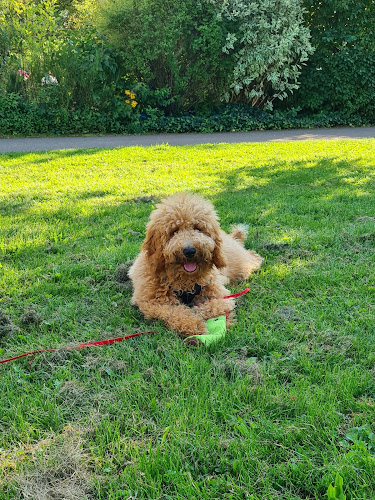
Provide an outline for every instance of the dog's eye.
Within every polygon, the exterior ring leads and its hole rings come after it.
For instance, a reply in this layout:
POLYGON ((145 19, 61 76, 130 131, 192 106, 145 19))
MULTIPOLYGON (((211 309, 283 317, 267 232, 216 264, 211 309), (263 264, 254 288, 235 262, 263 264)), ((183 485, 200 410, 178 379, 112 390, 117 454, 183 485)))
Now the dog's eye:
POLYGON ((196 225, 192 228, 197 231, 201 231, 200 227, 196 225))
POLYGON ((170 236, 174 236, 176 233, 177 235, 178 229, 175 229, 171 231, 170 236))

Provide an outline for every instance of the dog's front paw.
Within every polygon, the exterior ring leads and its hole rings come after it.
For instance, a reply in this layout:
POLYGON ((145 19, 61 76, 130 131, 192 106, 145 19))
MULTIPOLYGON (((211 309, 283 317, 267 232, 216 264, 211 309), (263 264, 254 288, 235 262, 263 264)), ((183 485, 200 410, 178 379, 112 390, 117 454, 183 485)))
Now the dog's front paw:
POLYGON ((189 318, 189 321, 184 324, 181 324, 176 328, 183 337, 188 337, 194 335, 204 335, 209 333, 207 329, 205 321, 200 318, 189 318))

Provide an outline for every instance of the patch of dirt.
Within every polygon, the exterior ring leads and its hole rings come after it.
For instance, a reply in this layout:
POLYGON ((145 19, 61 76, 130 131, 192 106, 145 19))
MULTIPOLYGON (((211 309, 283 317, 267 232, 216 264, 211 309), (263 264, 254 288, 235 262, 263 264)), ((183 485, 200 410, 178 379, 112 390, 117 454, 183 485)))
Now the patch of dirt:
POLYGON ((35 309, 34 309, 30 307, 29 309, 25 311, 21 318, 21 324, 24 326, 31 326, 33 325, 38 326, 42 323, 43 319, 40 313, 36 312, 35 309))
POLYGON ((17 488, 20 494, 20 498, 34 500, 81 500, 94 498, 93 493, 89 457, 83 450, 84 443, 83 432, 71 426, 66 426, 62 434, 49 440, 44 440, 42 444, 33 446, 31 450, 25 450, 26 453, 31 453, 33 468, 25 468, 20 474, 13 476, 18 486, 17 488))
POLYGON ((375 242, 375 232, 371 232, 373 233, 368 233, 361 235, 357 237, 357 240, 361 242, 367 242, 367 241, 371 242, 375 242))
POLYGON ((117 268, 115 272, 115 279, 118 283, 122 283, 130 280, 128 273, 132 264, 133 264, 133 261, 130 261, 123 264, 120 264, 117 268))
POLYGON ((117 244, 121 245, 123 243, 124 239, 121 235, 116 235, 114 239, 115 244, 117 244))
POLYGON ((107 374, 108 375, 123 373, 127 368, 127 364, 122 360, 114 359, 110 359, 100 356, 96 356, 93 354, 87 355, 87 357, 83 366, 91 370, 97 370, 103 375, 107 374))
POLYGON ((114 278, 117 284, 125 288, 131 288, 132 284, 128 274, 130 268, 134 261, 132 260, 118 266, 115 272, 114 278))
POLYGON ((154 203, 154 201, 153 197, 149 196, 142 196, 138 197, 134 197, 131 201, 135 202, 150 203, 150 202, 154 203))
POLYGON ((287 243, 264 243, 263 245, 263 249, 267 251, 271 251, 280 252, 290 247, 291 246, 287 243))
POLYGON ((71 254, 71 256, 70 257, 72 261, 81 262, 79 261, 84 261, 88 260, 88 258, 86 254, 80 253, 82 254, 71 254))
POLYGON ((132 230, 133 229, 128 229, 127 232, 129 234, 136 237, 140 237, 143 235, 140 232, 132 230))
POLYGON ((144 379, 148 381, 154 378, 155 377, 155 373, 153 367, 151 366, 144 371, 143 375, 144 379))
POLYGON ((290 258, 306 258, 311 257, 314 255, 312 251, 301 249, 297 249, 299 248, 291 250, 287 252, 286 251, 285 257, 290 258))
POLYGON ((362 217, 357 217, 356 220, 362 222, 371 221, 375 222, 375 217, 371 216, 360 216, 362 217))
POLYGON ((261 384, 263 379, 262 366, 255 357, 248 357, 248 352, 246 347, 243 347, 236 356, 229 356, 217 363, 217 367, 225 372, 226 376, 231 379, 233 376, 244 377, 248 377, 254 386, 261 384))
POLYGON ((305 261, 306 265, 312 265, 312 260, 314 255, 313 252, 306 250, 295 248, 297 249, 291 249, 287 250, 284 254, 278 256, 279 261, 285 264, 289 264, 291 260, 298 259, 305 261))
POLYGON ((1 310, 0 311, 0 340, 11 334, 20 332, 19 328, 13 324, 12 320, 1 310))
POLYGON ((64 403, 69 405, 69 407, 81 406, 89 403, 91 395, 87 389, 74 381, 68 380, 60 387, 59 392, 59 396, 63 399, 64 403))
POLYGON ((52 244, 46 248, 45 251, 46 253, 50 253, 54 254, 58 253, 58 247, 55 245, 52 244))
POLYGON ((237 370, 241 375, 245 375, 249 376, 252 381, 253 385, 259 385, 262 380, 262 367, 257 361, 250 358, 248 359, 244 359, 238 358, 240 359, 234 359, 233 362, 235 365, 237 370))
POLYGON ((41 377, 43 373, 48 376, 54 373, 58 368, 71 362, 72 358, 75 354, 75 351, 64 348, 58 348, 54 351, 50 352, 44 352, 39 354, 35 356, 30 356, 29 367, 30 372, 36 372, 40 371, 41 377))

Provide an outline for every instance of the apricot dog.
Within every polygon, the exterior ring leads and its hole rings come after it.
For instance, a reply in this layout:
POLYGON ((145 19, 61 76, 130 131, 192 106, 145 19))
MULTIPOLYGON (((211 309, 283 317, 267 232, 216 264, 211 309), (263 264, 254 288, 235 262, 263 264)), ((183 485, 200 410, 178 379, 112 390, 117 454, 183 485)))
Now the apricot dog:
POLYGON ((134 288, 132 304, 137 305, 146 318, 162 319, 169 328, 178 332, 184 337, 208 333, 205 323, 207 319, 228 314, 235 308, 235 300, 221 298, 231 293, 225 287, 226 283, 247 278, 251 272, 259 268, 263 260, 259 255, 244 248, 243 243, 246 237, 246 231, 237 226, 230 235, 220 229, 217 215, 212 204, 196 194, 178 193, 162 201, 151 214, 146 230, 146 237, 139 254, 129 272, 134 288))

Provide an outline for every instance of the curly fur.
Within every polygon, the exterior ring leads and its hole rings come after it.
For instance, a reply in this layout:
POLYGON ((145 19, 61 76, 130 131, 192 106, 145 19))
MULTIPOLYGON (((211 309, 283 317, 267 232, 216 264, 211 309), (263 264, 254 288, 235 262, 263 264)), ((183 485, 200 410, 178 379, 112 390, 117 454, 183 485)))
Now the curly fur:
POLYGON ((198 195, 186 193, 178 193, 162 201, 151 214, 146 230, 146 237, 139 254, 128 273, 134 288, 132 304, 137 305, 146 318, 162 319, 168 327, 185 336, 208 333, 205 323, 207 319, 231 313, 235 306, 235 299, 221 299, 230 293, 224 286, 229 281, 246 279, 251 272, 259 268, 263 260, 259 255, 244 248, 243 243, 247 235, 246 230, 239 226, 235 227, 230 235, 221 230, 216 213, 212 204, 198 195), (190 307, 180 301, 183 293, 194 293, 199 286, 199 294, 194 297, 190 307), (195 249, 195 255, 186 257, 186 248, 195 249))

